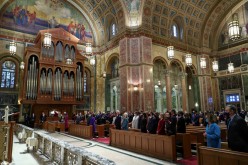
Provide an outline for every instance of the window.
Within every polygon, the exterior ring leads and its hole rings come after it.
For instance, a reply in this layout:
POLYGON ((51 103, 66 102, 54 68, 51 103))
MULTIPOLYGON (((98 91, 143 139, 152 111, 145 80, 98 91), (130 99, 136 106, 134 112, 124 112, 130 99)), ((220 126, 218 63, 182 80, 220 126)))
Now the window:
POLYGON ((172 36, 178 38, 178 29, 177 25, 173 24, 175 25, 172 25, 172 36))
POLYGON ((84 77, 84 93, 87 93, 87 72, 85 70, 84 77))
POLYGON ((2 74, 1 84, 1 88, 14 88, 15 82, 15 70, 16 66, 14 62, 10 61, 5 61, 2 66, 2 72, 1 76, 2 74))
POLYGON ((240 102, 239 94, 230 94, 226 95, 226 103, 239 102, 240 102))
POLYGON ((114 22, 111 27, 112 31, 112 36, 115 36, 116 34, 116 26, 114 22))

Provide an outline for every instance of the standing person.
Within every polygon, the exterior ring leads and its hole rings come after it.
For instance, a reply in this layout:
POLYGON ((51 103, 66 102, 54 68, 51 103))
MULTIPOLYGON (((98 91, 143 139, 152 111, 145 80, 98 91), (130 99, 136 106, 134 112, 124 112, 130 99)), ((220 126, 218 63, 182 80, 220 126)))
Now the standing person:
POLYGON ((34 113, 32 113, 30 120, 30 124, 33 129, 34 127, 34 125, 36 117, 34 113))
POLYGON ((93 130, 92 134, 93 132, 93 138, 95 136, 96 126, 96 125, 95 121, 96 123, 95 116, 93 113, 90 119, 89 124, 90 125, 92 125, 92 132, 93 130))
POLYGON ((148 114, 144 113, 139 117, 140 119, 140 126, 141 132, 146 133, 147 133, 147 115, 148 114))
POLYGON ((116 117, 114 123, 115 124, 115 128, 120 130, 121 128, 121 118, 120 111, 118 110, 116 110, 116 117))
POLYGON ((226 113, 228 113, 230 117, 229 121, 226 123, 228 123, 227 128, 228 126, 228 147, 233 150, 236 151, 244 152, 248 152, 248 128, 247 124, 244 119, 237 115, 237 110, 235 106, 233 105, 227 105, 225 109, 226 113))
POLYGON ((121 129, 124 130, 128 130, 128 114, 126 113, 124 113, 122 118, 121 125, 121 129))
POLYGON ((165 135, 165 125, 164 114, 160 113, 159 118, 159 120, 157 130, 157 134, 161 135, 165 135))
POLYGON ((221 147, 221 133, 220 128, 216 123, 215 121, 217 120, 215 115, 211 113, 210 113, 207 118, 208 118, 208 123, 206 127, 206 132, 202 135, 207 138, 207 145, 208 147, 219 148, 221 147))
POLYGON ((64 113, 64 117, 65 127, 65 131, 68 131, 69 126, 68 121, 68 115, 65 111, 64 113))
POLYGON ((151 114, 149 118, 147 128, 147 132, 151 134, 156 134, 158 123, 158 122, 157 118, 153 112, 151 112, 151 114))
POLYGON ((172 108, 171 115, 171 129, 173 134, 176 134, 177 118, 176 113, 177 112, 173 109, 172 108))
POLYGON ((137 129, 138 129, 139 119, 139 117, 138 112, 135 112, 133 117, 132 120, 132 128, 137 129))
POLYGON ((181 111, 179 111, 178 114, 177 129, 177 133, 186 133, 186 125, 185 120, 183 114, 183 112, 181 111))

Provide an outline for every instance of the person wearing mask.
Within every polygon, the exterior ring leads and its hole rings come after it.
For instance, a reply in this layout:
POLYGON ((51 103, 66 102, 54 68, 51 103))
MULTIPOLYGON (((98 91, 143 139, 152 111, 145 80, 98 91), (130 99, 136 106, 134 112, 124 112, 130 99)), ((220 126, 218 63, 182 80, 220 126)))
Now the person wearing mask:
POLYGON ((128 130, 128 114, 126 113, 124 113, 122 118, 121 125, 121 129, 124 130, 128 130))
POLYGON ((141 132, 146 133, 147 133, 147 115, 148 114, 144 113, 140 116, 140 126, 141 132))
POLYGON ((177 133, 186 133, 186 127, 185 120, 183 114, 183 112, 181 111, 179 111, 178 114, 177 129, 177 133))
POLYGON ((159 120, 157 130, 157 134, 161 135, 165 135, 165 125, 164 114, 160 113, 159 118, 159 120))
POLYGON ((34 125, 36 117, 34 113, 32 113, 30 120, 30 124, 33 129, 34 127, 34 125))
POLYGON ((225 109, 226 113, 228 113, 230 118, 227 123, 228 131, 228 147, 233 150, 236 151, 244 152, 248 152, 248 128, 247 124, 243 118, 236 114, 237 112, 237 110, 235 106, 233 105, 227 105, 225 109))
POLYGON ((203 134, 204 138, 205 136, 207 140, 207 145, 208 147, 219 148, 221 147, 221 132, 220 128, 216 123, 215 121, 217 120, 215 115, 211 113, 209 115, 208 113, 207 120, 208 118, 208 123, 206 127, 206 132, 203 134))
POLYGON ((132 120, 132 128, 137 129, 138 129, 139 119, 139 117, 138 112, 135 112, 133 117, 132 120))
POLYGON ((171 115, 171 127, 173 134, 176 134, 177 120, 176 111, 173 109, 172 108, 171 115))
POLYGON ((171 114, 168 112, 166 112, 165 115, 165 134, 169 136, 171 135, 175 135, 177 133, 172 131, 174 130, 173 129, 171 123, 172 123, 171 120, 171 114))
POLYGON ((120 130, 121 128, 121 118, 122 120, 120 113, 120 111, 118 110, 116 110, 116 117, 114 121, 115 127, 115 128, 120 130))

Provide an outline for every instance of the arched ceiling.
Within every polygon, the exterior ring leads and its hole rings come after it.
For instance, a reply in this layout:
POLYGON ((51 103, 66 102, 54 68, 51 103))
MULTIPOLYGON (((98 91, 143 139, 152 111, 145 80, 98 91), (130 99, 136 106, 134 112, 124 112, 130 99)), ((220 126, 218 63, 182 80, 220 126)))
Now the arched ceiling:
MULTIPOLYGON (((128 13, 127 5, 135 1, 141 4, 139 10, 141 9, 142 18, 141 33, 148 33, 153 38, 158 38, 168 40, 171 24, 176 17, 179 17, 183 19, 184 38, 183 42, 196 47, 209 46, 210 36, 214 33, 218 26, 230 9, 242 1, 243 0, 64 0, 63 2, 71 5, 84 15, 91 28, 95 41, 96 46, 100 46, 106 43, 106 32, 107 28, 106 21, 107 15, 112 15, 116 21, 119 33, 125 31, 127 25, 125 22, 130 17, 127 17, 128 13)), ((0 0, 0 14, 2 15, 8 5, 12 2, 15 2, 19 0, 0 0)), ((178 42, 174 42, 182 48, 185 44, 178 42)), ((52 0, 58 2, 63 0, 52 0)), ((52 1, 50 0, 43 0, 46 1, 52 1)))

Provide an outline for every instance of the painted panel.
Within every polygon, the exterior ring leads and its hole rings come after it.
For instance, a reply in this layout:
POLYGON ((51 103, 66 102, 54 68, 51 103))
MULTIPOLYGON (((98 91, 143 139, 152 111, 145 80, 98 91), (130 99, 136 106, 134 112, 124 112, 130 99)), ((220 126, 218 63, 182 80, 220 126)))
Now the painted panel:
POLYGON ((91 29, 88 23, 85 18, 81 13, 66 2, 62 1, 46 0, 38 0, 18 1, 16 0, 8 6, 1 19, 1 27, 17 31, 31 34, 36 35, 38 31, 50 28, 62 28, 79 38, 81 42, 93 42, 93 38, 91 29))

